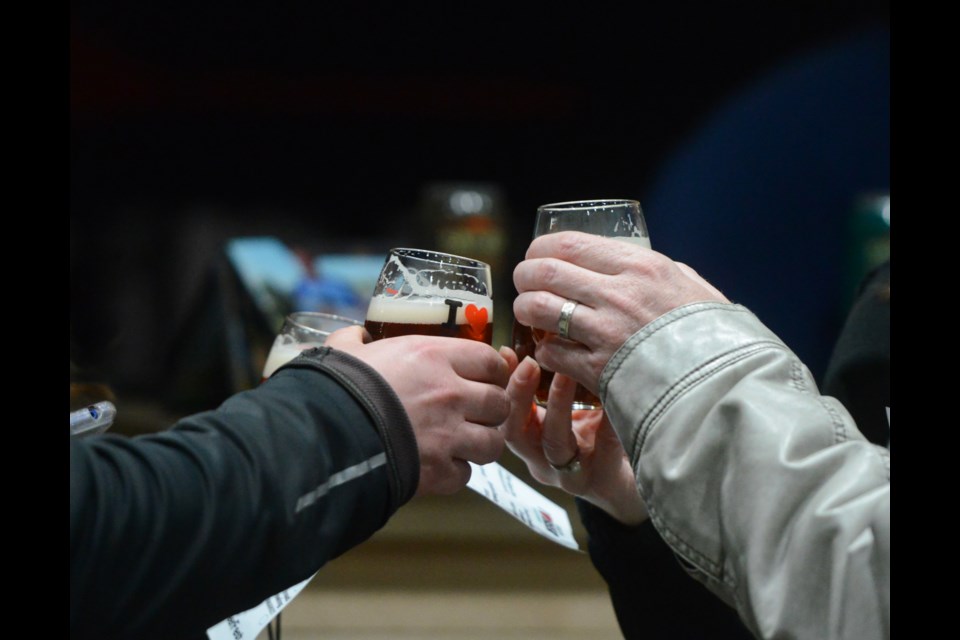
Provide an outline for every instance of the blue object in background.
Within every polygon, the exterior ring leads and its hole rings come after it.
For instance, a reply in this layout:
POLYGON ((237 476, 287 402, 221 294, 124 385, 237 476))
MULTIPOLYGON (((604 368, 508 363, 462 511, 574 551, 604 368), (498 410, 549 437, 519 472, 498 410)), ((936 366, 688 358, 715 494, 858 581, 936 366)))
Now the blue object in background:
POLYGON ((654 248, 692 267, 734 301, 745 305, 786 342, 820 380, 847 310, 844 271, 849 246, 848 225, 860 197, 867 193, 890 192, 890 36, 887 28, 876 28, 789 60, 721 107, 667 162, 643 200, 654 248))
POLYGON ((368 300, 362 300, 346 281, 318 276, 305 278, 296 284, 291 294, 294 310, 322 311, 339 315, 350 315, 355 318, 357 313, 351 313, 362 307, 365 312, 365 307, 368 300))

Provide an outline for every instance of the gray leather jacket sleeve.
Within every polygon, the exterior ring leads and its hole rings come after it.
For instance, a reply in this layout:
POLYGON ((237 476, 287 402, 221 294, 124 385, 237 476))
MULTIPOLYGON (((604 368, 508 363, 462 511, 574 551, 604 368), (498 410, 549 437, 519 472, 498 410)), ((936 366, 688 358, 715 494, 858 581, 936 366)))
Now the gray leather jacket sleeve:
POLYGON ((889 638, 890 534, 889 451, 865 441, 845 409, 833 398, 821 396, 809 371, 784 344, 744 307, 732 304, 698 303, 681 307, 647 325, 629 339, 608 363, 600 379, 601 398, 631 460, 655 527, 692 574, 734 607, 754 634, 767 638, 889 638))

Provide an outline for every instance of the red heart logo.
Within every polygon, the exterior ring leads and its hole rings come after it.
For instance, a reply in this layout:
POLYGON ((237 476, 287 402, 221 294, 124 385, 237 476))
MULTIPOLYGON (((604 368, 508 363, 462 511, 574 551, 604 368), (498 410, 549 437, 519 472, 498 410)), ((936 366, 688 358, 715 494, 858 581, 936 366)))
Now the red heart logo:
POLYGON ((486 308, 479 308, 473 304, 468 304, 465 309, 465 317, 472 328, 474 333, 479 335, 484 331, 488 322, 488 312, 486 308))

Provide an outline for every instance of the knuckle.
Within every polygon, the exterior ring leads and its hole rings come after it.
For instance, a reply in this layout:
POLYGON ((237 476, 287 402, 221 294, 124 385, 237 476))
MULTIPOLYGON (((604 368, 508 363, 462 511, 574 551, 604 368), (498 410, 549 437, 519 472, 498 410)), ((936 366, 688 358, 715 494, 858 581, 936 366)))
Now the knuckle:
POLYGON ((536 279, 539 284, 548 289, 558 281, 560 264, 557 260, 551 259, 542 259, 537 263, 536 272, 536 279))
POLYGON ((666 280, 671 278, 675 271, 676 267, 672 260, 660 254, 650 254, 647 259, 647 268, 649 273, 658 280, 666 280))
POLYGON ((538 293, 530 300, 533 313, 537 317, 548 317, 550 314, 550 298, 548 294, 538 293))
POLYGON ((575 259, 582 245, 577 234, 560 234, 557 239, 557 252, 560 257, 565 260, 575 259))

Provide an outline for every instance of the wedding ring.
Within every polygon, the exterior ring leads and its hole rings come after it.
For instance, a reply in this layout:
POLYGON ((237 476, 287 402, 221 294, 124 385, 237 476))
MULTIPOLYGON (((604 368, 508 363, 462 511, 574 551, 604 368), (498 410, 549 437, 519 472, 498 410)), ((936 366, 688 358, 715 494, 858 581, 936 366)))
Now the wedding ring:
POLYGON ((563 305, 561 309, 558 321, 558 333, 561 337, 569 339, 569 331, 572 314, 579 303, 568 299, 563 305))
POLYGON ((554 464, 548 460, 547 460, 551 467, 558 472, 571 474, 579 472, 581 469, 581 465, 579 460, 580 452, 579 445, 574 454, 566 463, 559 465, 554 464))

